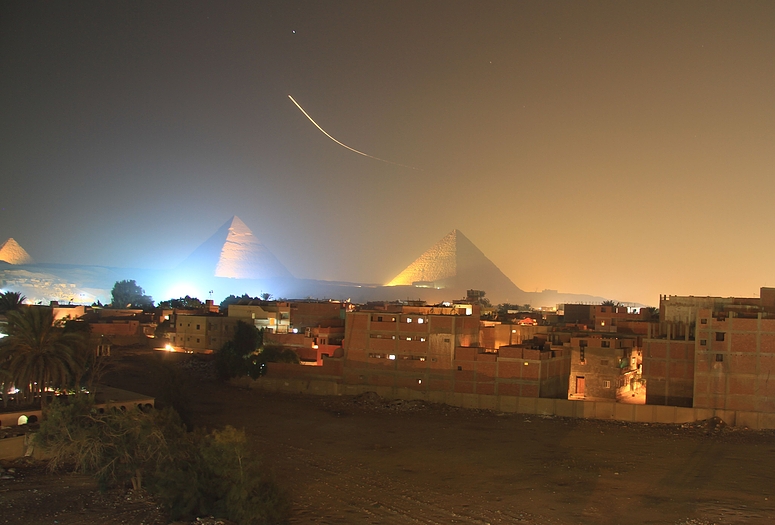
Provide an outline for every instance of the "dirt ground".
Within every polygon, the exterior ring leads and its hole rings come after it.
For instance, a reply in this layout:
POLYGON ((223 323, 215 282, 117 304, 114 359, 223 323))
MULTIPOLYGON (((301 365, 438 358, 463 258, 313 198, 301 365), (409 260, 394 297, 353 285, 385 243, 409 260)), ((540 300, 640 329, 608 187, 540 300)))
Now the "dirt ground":
MULTIPOLYGON (((775 433, 730 429, 715 421, 692 425, 645 425, 476 411, 416 402, 392 402, 368 395, 353 398, 271 394, 231 387, 208 379, 204 367, 176 364, 190 379, 189 414, 195 424, 212 428, 227 425, 244 428, 280 484, 290 492, 295 507, 290 523, 359 524, 685 524, 775 523, 775 433)), ((163 513, 144 495, 118 492, 99 495, 87 477, 64 475, 52 476, 36 467, 20 466, 15 480, 0 481, 0 524, 165 524, 163 513)), ((106 383, 158 396, 161 387, 148 368, 116 372, 106 383)))

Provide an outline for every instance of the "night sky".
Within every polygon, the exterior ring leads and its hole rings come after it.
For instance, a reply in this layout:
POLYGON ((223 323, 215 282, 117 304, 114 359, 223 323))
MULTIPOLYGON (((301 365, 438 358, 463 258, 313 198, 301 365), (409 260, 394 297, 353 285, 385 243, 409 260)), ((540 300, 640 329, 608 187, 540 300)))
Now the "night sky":
POLYGON ((240 217, 296 277, 385 283, 451 230, 457 227, 522 289, 586 293, 656 305, 660 294, 755 296, 760 285, 775 286, 775 2, 444 2, 4 2, 0 4, 0 242, 13 236, 37 261, 156 268, 173 268, 234 214, 240 217), (322 134, 288 99, 289 93, 331 135, 354 149, 418 170, 385 163, 348 151, 322 134))

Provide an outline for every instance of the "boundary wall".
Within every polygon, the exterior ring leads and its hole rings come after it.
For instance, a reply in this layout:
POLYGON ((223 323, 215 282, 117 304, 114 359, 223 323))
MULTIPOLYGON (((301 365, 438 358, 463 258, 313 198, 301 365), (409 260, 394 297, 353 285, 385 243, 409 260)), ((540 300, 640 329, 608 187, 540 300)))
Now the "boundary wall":
POLYGON ((474 409, 484 409, 510 413, 548 415, 642 423, 682 424, 718 417, 728 425, 759 430, 766 429, 775 429, 775 414, 730 410, 654 405, 639 405, 618 403, 611 401, 588 401, 481 394, 461 393, 442 391, 419 391, 407 388, 344 384, 337 380, 274 378, 265 376, 255 380, 245 377, 231 380, 232 384, 245 388, 258 389, 272 392, 323 395, 357 395, 367 392, 374 392, 387 399, 418 400, 474 409))

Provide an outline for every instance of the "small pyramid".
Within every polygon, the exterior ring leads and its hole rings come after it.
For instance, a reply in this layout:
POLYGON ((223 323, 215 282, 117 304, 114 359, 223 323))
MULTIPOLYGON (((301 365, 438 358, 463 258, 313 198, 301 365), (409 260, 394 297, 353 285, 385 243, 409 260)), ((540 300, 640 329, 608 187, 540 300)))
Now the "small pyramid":
POLYGON ((290 273, 281 263, 238 217, 233 216, 206 241, 195 250, 180 266, 187 268, 192 268, 208 276, 242 279, 266 279, 291 277, 290 273))
POLYGON ((457 290, 476 289, 487 291, 488 296, 515 296, 523 292, 464 235, 456 228, 425 252, 390 282, 386 286, 417 286, 439 288, 452 288, 457 290))
POLYGON ((8 238, 0 247, 0 261, 6 262, 14 265, 33 264, 34 262, 30 255, 12 238, 8 238))

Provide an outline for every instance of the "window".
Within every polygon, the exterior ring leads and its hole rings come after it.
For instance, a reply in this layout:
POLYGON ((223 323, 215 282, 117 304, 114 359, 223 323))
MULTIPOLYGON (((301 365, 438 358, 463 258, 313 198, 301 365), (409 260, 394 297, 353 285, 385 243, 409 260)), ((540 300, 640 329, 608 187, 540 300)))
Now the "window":
POLYGON ((707 324, 707 320, 708 319, 705 318, 701 319, 701 324, 707 324))
POLYGON ((602 312, 600 313, 605 313, 606 311, 606 307, 601 307, 600 311, 602 312))
POLYGON ((607 388, 605 389, 611 388, 611 381, 609 380, 604 380, 603 383, 603 388, 607 388))
POLYGON ((196 326, 196 330, 199 330, 200 329, 200 325, 198 323, 196 326))
POLYGON ((419 323, 417 324, 422 324, 426 321, 422 318, 418 318, 417 322, 419 323))
POLYGON ((390 360, 394 360, 396 359, 396 355, 394 354, 390 354, 389 356, 388 354, 388 359, 390 360))
POLYGON ((450 339, 449 338, 445 338, 444 341, 445 343, 449 343, 450 341, 450 339))
POLYGON ((707 340, 703 339, 700 340, 700 345, 702 346, 706 346, 707 344, 707 340))
POLYGON ((716 341, 724 341, 725 339, 725 333, 723 332, 716 332, 716 341))
POLYGON ((462 366, 458 366, 457 369, 458 371, 462 371, 462 366))
POLYGON ((407 323, 412 323, 412 319, 411 317, 407 317, 406 320, 407 323))
POLYGON ((380 316, 378 316, 377 319, 378 322, 382 322, 383 318, 380 316))
POLYGON ((200 342, 200 338, 196 338, 196 342, 199 343, 200 342))
POLYGON ((723 354, 716 354, 715 359, 716 362, 723 362, 723 354))
POLYGON ((583 347, 580 347, 580 361, 583 365, 585 362, 585 346, 581 346, 583 347))
POLYGON ((610 348, 610 341, 602 341, 601 343, 601 347, 604 348, 610 348))

